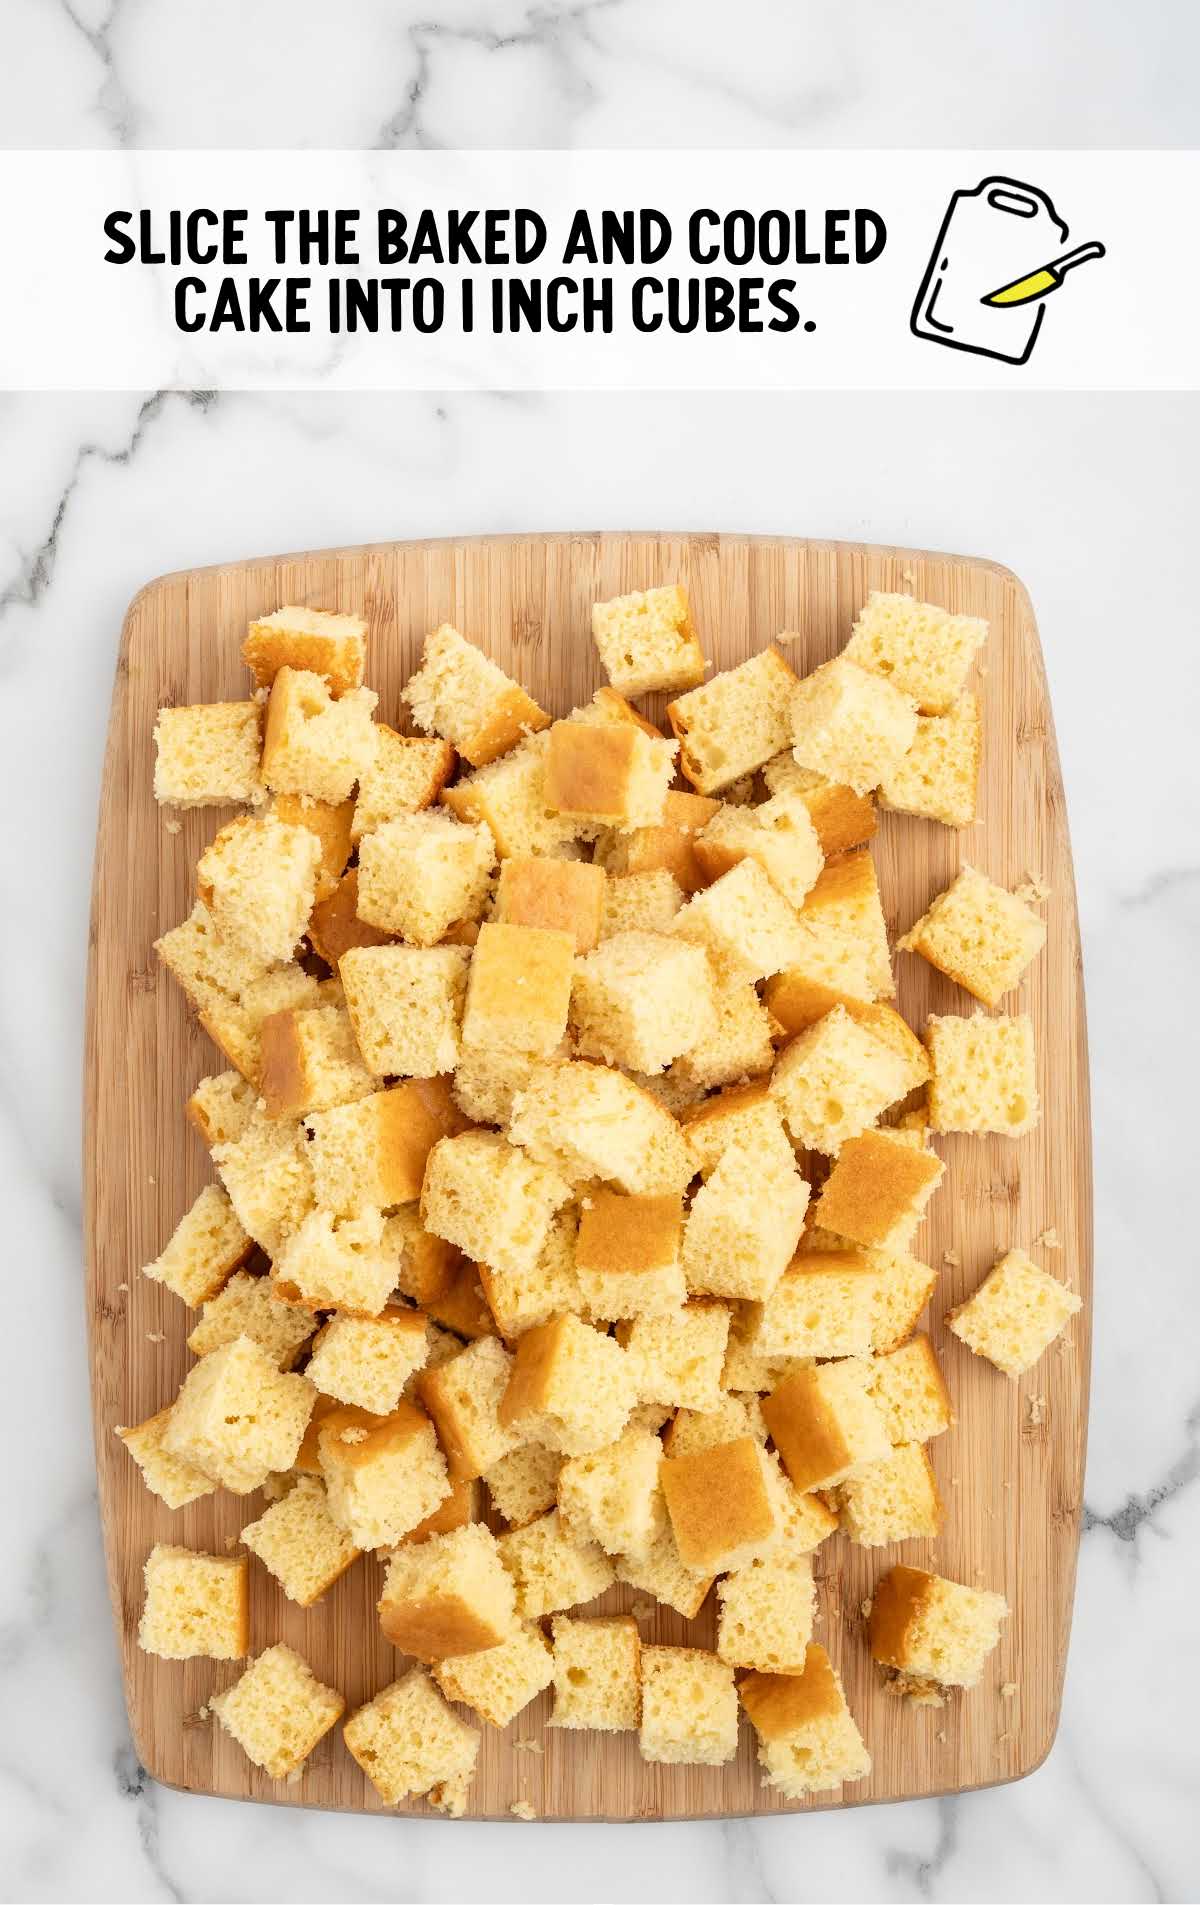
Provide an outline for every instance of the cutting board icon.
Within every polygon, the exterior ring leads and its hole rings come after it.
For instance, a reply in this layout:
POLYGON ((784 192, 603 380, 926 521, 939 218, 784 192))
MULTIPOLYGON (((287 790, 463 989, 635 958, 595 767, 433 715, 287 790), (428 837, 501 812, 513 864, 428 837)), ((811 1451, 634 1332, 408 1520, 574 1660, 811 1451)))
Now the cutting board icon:
POLYGON ((972 190, 957 190, 951 199, 922 280, 910 321, 914 335, 955 348, 1019 364, 1028 360, 1045 314, 1045 303, 1040 301, 1004 306, 985 303, 990 292, 1038 270, 1061 249, 1069 231, 1046 194, 1038 188, 1008 177, 987 177, 972 190))

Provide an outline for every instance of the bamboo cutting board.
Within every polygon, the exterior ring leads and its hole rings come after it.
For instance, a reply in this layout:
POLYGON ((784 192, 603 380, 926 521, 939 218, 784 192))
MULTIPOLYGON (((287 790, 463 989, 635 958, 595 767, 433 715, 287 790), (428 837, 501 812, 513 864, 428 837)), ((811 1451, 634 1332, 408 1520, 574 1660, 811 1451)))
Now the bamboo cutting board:
MULTIPOLYGON (((892 935, 905 930, 966 859, 1007 886, 1037 874, 1048 887, 1048 945, 1009 1006, 1033 1013, 1044 1119, 1026 1139, 939 1138, 949 1172, 913 1248, 941 1270, 928 1321, 957 1408, 958 1426, 929 1445, 947 1512, 940 1538, 867 1552, 835 1536, 817 1551, 818 1637, 829 1647, 874 1760, 871 1778, 811 1804, 855 1804, 964 1790, 1021 1777, 1044 1759, 1057 1725, 1076 1561, 1088 1393, 1091 1271, 1090 1125, 1080 952, 1064 798, 1036 626, 1027 593, 1011 573, 989 562, 891 549, 718 535, 571 534, 401 543, 244 562, 160 578, 134 598, 122 633, 100 810, 92 917, 86 1065, 87 1285, 99 1489, 133 1738, 146 1769, 175 1788, 296 1805, 383 1810, 334 1729, 295 1786, 270 1782, 199 1709, 237 1674, 232 1663, 153 1661, 136 1647, 144 1555, 157 1539, 222 1553, 262 1505, 220 1493, 173 1514, 148 1492, 112 1429, 140 1421, 173 1398, 185 1373, 190 1315, 173 1295, 140 1275, 212 1172, 182 1107, 198 1078, 224 1064, 155 960, 151 942, 189 912, 194 864, 226 813, 158 810, 151 793, 156 708, 246 695, 239 647, 249 619, 288 603, 362 612, 372 629, 367 675, 383 720, 400 725, 399 693, 429 628, 450 619, 559 715, 590 696, 602 677, 589 635, 590 602, 676 578, 687 584, 707 653, 721 670, 788 630, 787 658, 803 674, 838 651, 869 588, 898 589, 988 619, 981 821, 963 836, 912 818, 884 814, 874 848, 892 935), (1005 1593, 1013 1612, 980 1687, 941 1709, 914 1708, 883 1693, 867 1656, 861 1610, 877 1579, 897 1559, 1005 1593), (944 1331, 942 1317, 1011 1245, 1023 1245, 1085 1298, 1083 1312, 1028 1376, 1012 1384, 944 1331), (1034 1245, 1051 1228, 1061 1249, 1034 1245)), ((503 1820, 525 1799, 540 1819, 692 1818, 794 1810, 762 1787, 745 1723, 737 1760, 723 1769, 645 1766, 632 1737, 546 1730, 547 1694, 501 1735, 486 1727, 469 1812, 503 1820)), ((393 1679, 404 1664, 380 1635, 375 1610, 382 1570, 364 1559, 311 1611, 296 1609, 252 1558, 252 1651, 284 1639, 354 1706, 393 1679)), ((897 956, 900 1009, 919 1027, 928 1012, 972 1012, 975 1003, 918 958, 897 956)), ((695 1624, 662 1609, 642 1622, 643 1639, 713 1644, 712 1598, 695 1624)), ((645 1598, 619 1587, 586 1611, 621 1610, 645 1598)))

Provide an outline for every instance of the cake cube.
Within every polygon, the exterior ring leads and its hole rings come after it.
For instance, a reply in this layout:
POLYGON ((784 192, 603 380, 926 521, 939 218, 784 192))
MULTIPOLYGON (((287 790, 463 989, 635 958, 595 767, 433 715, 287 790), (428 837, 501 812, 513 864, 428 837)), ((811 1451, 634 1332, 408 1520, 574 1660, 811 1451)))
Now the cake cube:
POLYGON ((217 1295, 204 1304, 201 1318, 187 1339, 187 1347, 195 1357, 202 1357, 243 1335, 258 1343, 279 1370, 291 1370, 317 1328, 316 1317, 305 1307, 289 1303, 279 1296, 270 1278, 238 1271, 217 1295))
POLYGON ((247 1655, 249 1639, 248 1563, 244 1556, 199 1554, 181 1546, 159 1543, 151 1549, 144 1566, 145 1597, 137 1638, 142 1651, 164 1659, 185 1660, 194 1658, 237 1659, 247 1655))
POLYGON ((916 952, 986 1005, 994 1007, 1017 983, 1046 940, 1046 924, 1025 902, 966 865, 955 880, 934 902, 897 945, 916 952))
POLYGON ((717 1653, 734 1668, 795 1675, 803 1670, 806 1648, 811 1639, 815 1606, 815 1593, 810 1556, 777 1549, 774 1553, 747 1561, 717 1583, 717 1653))
POLYGON ((277 670, 268 698, 261 771, 266 785, 275 793, 301 794, 336 805, 348 799, 374 759, 377 742, 373 716, 378 698, 373 691, 360 687, 348 690, 335 701, 320 674, 285 665, 277 670))
POLYGON ((288 1780, 297 1774, 319 1742, 341 1718, 347 1704, 341 1694, 318 1681, 302 1657, 286 1645, 276 1644, 259 1655, 232 1686, 208 1698, 208 1706, 223 1728, 241 1747, 251 1761, 275 1780, 288 1780))
MULTIPOLYGON (((461 1051, 453 1076, 453 1092, 455 1101, 468 1119, 477 1124, 509 1125, 515 1093, 526 1088, 533 1073, 542 1062, 531 1054, 503 1053, 480 1048, 469 1048, 461 1051)), ((567 1056, 565 1046, 552 1057, 567 1056)))
POLYGON ((750 1328, 751 1346, 765 1357, 835 1358, 866 1355, 871 1351, 880 1280, 879 1272, 864 1253, 849 1250, 801 1253, 794 1258, 770 1295, 760 1305, 750 1328))
POLYGON ((324 1210, 313 1210, 284 1242, 272 1266, 271 1275, 278 1293, 286 1300, 316 1310, 347 1309, 368 1317, 380 1315, 394 1287, 393 1265, 382 1246, 383 1220, 378 1210, 365 1209, 355 1218, 339 1218, 324 1210))
POLYGON ((715 1575, 740 1568, 771 1551, 778 1541, 780 1529, 765 1476, 766 1457, 760 1445, 749 1435, 734 1441, 664 1460, 661 1469, 661 1485, 680 1558, 687 1569, 701 1575, 715 1575))
POLYGON ((945 714, 962 691, 969 669, 988 634, 988 623, 982 618, 954 614, 933 604, 916 601, 910 594, 871 591, 842 653, 850 661, 885 680, 915 699, 923 715, 945 714))
POLYGON ((912 1335, 937 1283, 937 1273, 929 1266, 905 1252, 873 1250, 865 1253, 878 1272, 876 1303, 871 1345, 873 1351, 881 1354, 900 1346, 912 1335))
POLYGON ((285 825, 305 827, 315 836, 320 848, 313 902, 327 900, 334 894, 345 871, 352 851, 352 831, 355 803, 351 798, 337 804, 315 801, 307 796, 292 794, 279 794, 272 798, 269 811, 285 825))
POLYGON ((508 1385, 513 1359, 495 1337, 482 1337, 456 1356, 437 1366, 423 1370, 417 1380, 417 1394, 433 1419, 446 1459, 451 1482, 472 1479, 489 1471, 525 1439, 523 1431, 500 1421, 499 1408, 508 1385))
POLYGON ((170 1421, 171 1409, 169 1405, 140 1424, 130 1427, 118 1427, 115 1431, 139 1467, 145 1484, 168 1508, 176 1509, 213 1492, 216 1486, 215 1482, 197 1467, 170 1454, 163 1446, 163 1439, 170 1421))
POLYGON ((771 1497, 780 1525, 780 1538, 771 1558, 810 1555, 838 1528, 837 1516, 819 1495, 799 1491, 785 1474, 779 1455, 771 1451, 767 1456, 765 1472, 771 1497))
POLYGON ((878 818, 871 793, 863 794, 800 765, 790 745, 763 767, 763 779, 770 795, 789 794, 800 798, 806 806, 824 856, 828 859, 863 845, 875 834, 878 818))
POLYGON ((290 826, 271 811, 260 817, 240 816, 223 827, 198 861, 196 873, 198 897, 210 914, 217 931, 265 964, 290 961, 306 928, 314 900, 321 855, 320 842, 306 826, 290 826))
POLYGON ((515 1585, 517 1611, 522 1619, 531 1620, 590 1601, 614 1584, 614 1564, 597 1543, 577 1539, 555 1509, 529 1523, 509 1530, 498 1538, 497 1547, 515 1585))
POLYGON ((680 1256, 683 1222, 681 1196, 627 1196, 599 1187, 589 1191, 582 1205, 575 1248, 575 1266, 582 1302, 592 1316, 608 1321, 645 1314, 672 1314, 685 1302, 686 1290, 680 1256))
POLYGON ((707 1036, 715 1027, 710 963, 704 948, 651 932, 629 931, 610 937, 576 964, 570 1002, 578 1054, 648 1074, 660 1071, 707 1036))
POLYGON ((153 942, 157 956, 180 986, 204 1023, 211 1016, 234 1011, 247 988, 265 975, 269 963, 219 932, 207 907, 198 899, 188 918, 153 942))
POLYGON ((863 1547, 886 1546, 905 1539, 936 1537, 940 1524, 942 1508, 931 1463, 923 1445, 908 1443, 895 1446, 889 1455, 866 1466, 840 1485, 838 1496, 840 1526, 852 1541, 863 1547))
POLYGON ((600 938, 605 941, 626 933, 667 934, 683 904, 683 892, 670 871, 659 869, 609 877, 605 891, 600 938))
POLYGON ((642 1649, 642 1710, 638 1744, 643 1759, 653 1763, 719 1765, 734 1758, 737 1750, 738 1704, 732 1667, 712 1653, 691 1647, 647 1646, 642 1649))
POLYGON ((487 1260, 497 1269, 518 1274, 533 1267, 544 1247, 554 1214, 570 1199, 570 1187, 554 1170, 536 1162, 496 1133, 472 1130, 437 1142, 429 1154, 421 1200, 421 1219, 426 1229, 454 1244, 475 1260, 487 1260))
POLYGON ((663 1446, 667 1454, 674 1457, 697 1452, 750 1436, 759 1443, 766 1443, 767 1433, 756 1395, 724 1391, 715 1409, 707 1411, 676 1410, 663 1438, 663 1446))
POLYGON ((342 1731, 347 1748, 387 1805, 397 1805, 412 1795, 428 1795, 448 1786, 459 1787, 473 1775, 481 1733, 460 1719, 437 1690, 425 1669, 418 1665, 354 1713, 342 1731))
POLYGON ((576 1214, 570 1207, 554 1216, 540 1254, 531 1269, 518 1272, 498 1271, 483 1263, 476 1266, 482 1290, 500 1333, 511 1342, 563 1312, 582 1312, 585 1306, 575 1265, 576 1214))
POLYGON ((847 1139, 857 1136, 928 1076, 928 1063, 919 1042, 896 1013, 888 1015, 908 1037, 902 1047, 839 1004, 782 1048, 772 1073, 771 1088, 795 1144, 835 1156, 847 1139))
POLYGON ((512 1450, 491 1466, 484 1475, 493 1508, 513 1528, 524 1527, 556 1507, 558 1478, 566 1459, 559 1451, 531 1442, 512 1450))
POLYGON ((618 1342, 567 1312, 523 1334, 518 1342, 508 1385, 498 1411, 501 1426, 517 1428, 523 1437, 561 1450, 566 1456, 582 1455, 607 1446, 618 1438, 636 1401, 632 1374, 618 1342))
MULTIPOLYGON (((424 1229, 416 1206, 405 1206, 384 1221, 382 1245, 393 1266, 396 1289, 424 1312, 434 1325, 443 1326, 435 1335, 451 1331, 469 1341, 496 1334, 497 1326, 481 1287, 481 1270, 454 1246, 424 1229)), ((440 1360, 431 1353, 430 1362, 440 1360)))
POLYGON ((503 1729, 549 1685, 553 1677, 553 1655, 539 1627, 525 1622, 501 1644, 485 1650, 443 1658, 434 1667, 434 1677, 446 1697, 469 1705, 488 1724, 503 1729))
POLYGON ((558 1615, 552 1620, 554 1705, 549 1726, 614 1732, 636 1730, 640 1721, 641 1695, 641 1640, 636 1620, 631 1616, 580 1618, 558 1615))
POLYGON ((300 1126, 271 1120, 256 1110, 240 1138, 213 1148, 213 1161, 240 1222, 256 1243, 270 1255, 276 1255, 312 1209, 312 1176, 300 1126))
POLYGON ((1013 1248, 997 1262, 970 1299, 947 1316, 948 1326, 973 1353, 984 1356, 1009 1377, 1016 1378, 1034 1366, 1051 1342, 1060 1335, 1070 1318, 1081 1309, 1081 1299, 1058 1279, 1041 1269, 1023 1250, 1013 1248))
POLYGON ((607 832, 596 842, 595 859, 613 878, 658 871, 667 872, 684 895, 695 892, 708 883, 696 855, 695 844, 699 833, 722 807, 720 802, 705 796, 668 790, 664 801, 662 817, 654 826, 607 832))
POLYGON ((359 849, 358 911, 360 918, 385 931, 401 935, 411 945, 432 948, 456 921, 478 917, 488 896, 495 855, 491 834, 483 823, 466 824, 440 809, 429 809, 390 820, 362 839, 359 849))
POLYGON ((760 767, 792 741, 791 707, 798 680, 776 649, 769 647, 737 667, 720 674, 668 704, 667 713, 680 745, 680 768, 700 794, 713 795, 760 767))
POLYGON ((680 1124, 695 1166, 702 1178, 707 1180, 731 1146, 775 1148, 783 1130, 780 1112, 770 1093, 768 1079, 760 1078, 741 1085, 731 1086, 687 1109, 680 1116, 680 1124))
POLYGON ((515 927, 533 927, 569 934, 576 954, 589 953, 599 942, 607 878, 603 867, 581 862, 523 856, 503 859, 496 892, 495 921, 515 927))
POLYGON ((589 702, 573 709, 568 719, 590 725, 620 725, 631 724, 639 728, 651 738, 662 738, 660 729, 636 709, 611 685, 606 684, 596 689, 589 702))
POLYGON ((287 606, 251 622, 241 652, 251 671, 256 688, 270 688, 281 666, 321 675, 335 696, 362 686, 368 624, 358 615, 287 606))
POLYGON ((250 1494, 272 1473, 286 1471, 293 1465, 317 1392, 305 1378, 278 1370, 266 1352, 249 1338, 243 1336, 203 1357, 189 1372, 176 1400, 162 1443, 167 1452, 199 1468, 235 1494, 250 1494))
POLYGON ((797 1247, 809 1198, 809 1186, 796 1167, 794 1152, 781 1130, 761 1145, 732 1144, 692 1200, 683 1236, 683 1269, 690 1294, 765 1301, 774 1289, 797 1247))
POLYGON ((154 792, 157 802, 187 809, 238 802, 261 803, 266 797, 259 770, 262 745, 260 707, 254 700, 159 709, 154 731, 155 749, 154 792))
POLYGON ((361 777, 353 817, 352 838, 355 843, 394 819, 429 808, 435 802, 453 772, 456 758, 454 748, 444 739, 401 735, 382 723, 376 723, 377 744, 374 758, 361 777))
POLYGON ((579 858, 578 838, 581 824, 575 817, 554 812, 547 802, 546 779, 549 733, 532 733, 504 756, 443 790, 440 801, 463 821, 484 822, 492 834, 499 857, 524 856, 579 858))
POLYGON ((274 1013, 264 1021, 260 1037, 261 1067, 259 1084, 262 1101, 268 1117, 290 1119, 348 1104, 372 1095, 379 1081, 364 1065, 351 1020, 344 1006, 328 1005, 274 1013))
POLYGON ((410 1402, 403 1402, 383 1418, 347 1404, 326 1412, 317 1433, 319 1465, 326 1489, 330 1514, 362 1550, 389 1547, 401 1541, 443 1502, 451 1490, 446 1464, 430 1419, 410 1402))
POLYGON ((960 829, 970 826, 976 818, 982 743, 982 715, 975 695, 965 693, 946 715, 919 717, 913 742, 900 760, 891 767, 879 786, 880 803, 888 809, 939 822, 945 826, 960 829))
POLYGON ((479 768, 505 754, 525 737, 549 726, 550 718, 523 689, 453 627, 444 622, 426 636, 421 665, 400 693, 418 729, 446 738, 471 765, 479 768))
POLYGON ((895 990, 886 926, 874 862, 868 849, 861 849, 826 864, 805 901, 799 917, 807 932, 803 948, 789 965, 800 965, 819 946, 826 955, 826 971, 837 975, 828 981, 842 991, 861 997, 860 975, 872 997, 893 997, 895 990))
POLYGON ((374 1317, 349 1313, 334 1313, 316 1337, 306 1374, 322 1393, 384 1416, 397 1407, 411 1375, 424 1364, 427 1354, 427 1320, 421 1312, 390 1303, 374 1317))
POLYGON ((611 1555, 645 1554, 667 1525, 659 1479, 664 1447, 656 1434, 640 1428, 627 1428, 618 1440, 600 1450, 566 1460, 557 1478, 557 1501, 559 1512, 573 1538, 594 1542, 611 1555))
POLYGON ((252 1251, 253 1240, 241 1224, 226 1192, 218 1185, 206 1185, 178 1225, 157 1260, 143 1267, 143 1275, 163 1284, 191 1307, 199 1307, 217 1295, 252 1251))
POLYGON ((431 1078, 453 1070, 459 1057, 459 1030, 466 985, 468 953, 458 946, 424 947, 392 946, 354 947, 342 954, 338 969, 353 1027, 365 1064, 375 1076, 431 1078))
POLYGON ((240 1539, 278 1581, 288 1599, 305 1608, 315 1604, 352 1565, 359 1555, 359 1547, 330 1513, 326 1491, 321 1482, 309 1476, 299 1476, 292 1488, 257 1520, 243 1527, 240 1539))
POLYGON ((1010 1610, 1001 1594, 965 1586, 924 1570, 899 1565, 891 1569, 875 1586, 868 1624, 869 1643, 873 1659, 909 1680, 931 1682, 937 1687, 972 1687, 978 1684, 986 1660, 999 1642, 1001 1625, 1010 1610))
POLYGON ((929 1337, 919 1333, 899 1347, 864 1364, 870 1398, 882 1418, 889 1440, 894 1444, 920 1444, 951 1427, 954 1421, 952 1404, 929 1337))
POLYGON ((933 1071, 928 1096, 930 1127, 935 1132, 997 1133, 1018 1138, 1034 1128, 1040 1117, 1032 1020, 1027 1016, 992 1018, 978 1012, 970 1018, 929 1016, 924 1034, 933 1071))
POLYGON ((869 1130, 845 1141, 814 1207, 815 1221, 823 1228, 862 1246, 904 1250, 946 1168, 931 1152, 915 1150, 899 1136, 883 1131, 869 1130))
POLYGON ((839 1790, 844 1782, 868 1777, 873 1763, 847 1706, 842 1683, 823 1646, 809 1642, 800 1674, 754 1672, 739 1684, 739 1696, 758 1737, 758 1759, 765 1772, 765 1783, 789 1799, 801 1800, 811 1792, 839 1790))
POLYGON ((529 1054, 546 1059, 556 1050, 566 1031, 575 962, 574 940, 566 931, 491 921, 482 925, 471 960, 462 1025, 462 1044, 465 1049, 481 1048, 505 1054, 529 1054))
POLYGON ((686 588, 677 584, 630 593, 593 606, 591 616, 592 635, 611 684, 623 695, 637 697, 655 690, 678 691, 695 687, 703 681, 707 666, 692 619, 686 588))
POLYGON ((695 839, 696 860, 711 883, 748 857, 756 861, 788 903, 799 909, 823 868, 824 855, 806 804, 797 794, 779 793, 754 808, 723 805, 695 839))
POLYGON ((617 1556, 615 1563, 617 1577, 621 1582, 654 1599, 689 1620, 696 1618, 713 1584, 713 1577, 700 1577, 685 1567, 679 1556, 674 1536, 668 1524, 643 1554, 617 1556))
POLYGON ((707 1298, 687 1302, 680 1310, 664 1315, 643 1315, 617 1325, 617 1337, 627 1352, 638 1400, 703 1411, 719 1407, 722 1385, 722 1374, 730 1324, 730 1306, 707 1298))
POLYGON ((834 1486, 863 1465, 888 1455, 891 1446, 884 1417, 867 1392, 865 1369, 857 1360, 846 1360, 813 1365, 788 1375, 762 1403, 763 1416, 790 1480, 801 1493, 834 1486))
POLYGON ((714 967, 713 984, 714 1023, 710 1032, 673 1064, 669 1075, 680 1087, 704 1091, 740 1083, 770 1071, 774 1061, 773 1022, 754 987, 738 972, 729 973, 718 960, 709 960, 714 967))
POLYGON ((517 1632, 514 1583, 501 1560, 496 1539, 484 1525, 475 1523, 411 1547, 399 1547, 391 1556, 379 1609, 383 1633, 396 1647, 422 1661, 435 1662, 451 1656, 476 1654, 499 1646, 517 1632))
POLYGON ((253 1117, 257 1096, 257 1090, 239 1071, 232 1069, 200 1080, 185 1105, 186 1116, 210 1150, 217 1144, 231 1141, 241 1136, 253 1117))
POLYGON ((722 966, 727 976, 754 982, 786 968, 802 954, 806 938, 794 908, 783 898, 756 860, 743 859, 705 891, 693 895, 672 923, 672 933, 703 946, 722 966))
POLYGON ((541 1065, 532 1073, 527 1088, 515 1095, 509 1130, 513 1143, 523 1146, 534 1159, 571 1183, 597 1178, 633 1195, 667 1195, 682 1192, 692 1176, 691 1162, 676 1120, 653 1098, 618 1071, 586 1061, 541 1065))
MULTIPOLYGON (((450 1492, 436 1508, 402 1538, 401 1545, 417 1545, 437 1535, 452 1533, 481 1519, 478 1480, 473 1480, 452 1485, 450 1492)), ((390 1551, 383 1549, 382 1554, 386 1557, 390 1551)))
POLYGON ((551 727, 545 763, 545 800, 551 812, 569 816, 588 827, 637 828, 659 824, 675 766, 676 743, 652 738, 636 725, 593 725, 560 720, 551 727))
POLYGON ((320 1208, 347 1215, 365 1206, 387 1209, 419 1199, 429 1152, 441 1137, 459 1135, 469 1123, 455 1104, 447 1077, 410 1080, 383 1091, 375 1091, 355 1102, 311 1115, 306 1121, 315 1197, 320 1208))
POLYGON ((915 700, 881 676, 871 674, 841 656, 819 668, 798 684, 793 701, 793 747, 797 762, 863 795, 871 792, 897 766, 915 738, 918 718, 915 700))
POLYGON ((753 1341, 759 1315, 759 1306, 752 1303, 736 1303, 731 1306, 731 1316, 721 1380, 724 1390, 762 1395, 776 1388, 784 1378, 798 1368, 807 1367, 810 1359, 806 1357, 767 1356, 756 1348, 753 1341))
POLYGON ((358 866, 353 866, 345 872, 331 893, 315 900, 308 926, 308 937, 311 947, 326 964, 337 971, 343 954, 352 948, 381 946, 393 943, 395 936, 373 926, 358 916, 358 866))

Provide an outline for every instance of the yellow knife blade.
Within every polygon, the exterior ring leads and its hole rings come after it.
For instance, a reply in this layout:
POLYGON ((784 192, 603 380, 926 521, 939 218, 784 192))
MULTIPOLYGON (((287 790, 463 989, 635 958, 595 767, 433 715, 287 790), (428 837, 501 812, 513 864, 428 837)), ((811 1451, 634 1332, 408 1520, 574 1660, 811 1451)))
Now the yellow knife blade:
POLYGON ((1061 284, 1067 272, 1079 264, 1105 256, 1105 248, 1099 241, 1090 241, 1030 274, 1003 286, 984 296, 980 302, 990 306, 1017 306, 1042 298, 1061 284))

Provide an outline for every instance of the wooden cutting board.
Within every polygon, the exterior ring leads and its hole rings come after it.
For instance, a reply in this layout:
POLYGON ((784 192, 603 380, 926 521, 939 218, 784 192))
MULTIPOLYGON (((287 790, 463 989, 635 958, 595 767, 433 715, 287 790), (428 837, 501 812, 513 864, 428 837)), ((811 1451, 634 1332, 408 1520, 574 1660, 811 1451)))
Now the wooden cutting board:
MULTIPOLYGON (((875 1762, 871 1778, 846 1789, 841 1805, 954 1792, 1014 1779, 1038 1766, 1055 1736, 1071 1611, 1086 1431, 1091 1293, 1090 1124, 1080 951, 1063 790, 1033 608, 1019 580, 992 562, 894 549, 719 535, 569 534, 400 543, 242 562, 160 578, 136 595, 123 625, 100 809, 91 928, 86 1073, 87 1292, 100 1501, 131 1724, 139 1757, 154 1777, 177 1788, 295 1805, 382 1810, 335 1729, 295 1786, 271 1783, 199 1709, 236 1675, 230 1663, 155 1661, 136 1646, 144 1556, 157 1539, 223 1553, 261 1506, 221 1493, 172 1514, 149 1493, 112 1429, 140 1421, 174 1397, 190 1360, 183 1345, 192 1319, 175 1296, 140 1275, 212 1172, 204 1147, 183 1118, 183 1102, 199 1077, 224 1065, 151 952, 153 939, 188 913, 195 860, 225 813, 158 810, 152 796, 152 732, 157 706, 242 697, 248 686, 238 650, 249 619, 287 602, 363 613, 372 629, 368 674, 386 722, 400 724, 399 691, 431 626, 450 619, 558 715, 587 698, 603 677, 588 633, 591 601, 675 578, 687 584, 708 655, 723 670, 788 630, 786 655, 803 674, 838 651, 869 588, 900 589, 991 622, 981 690, 986 724, 980 823, 960 837, 936 824, 885 814, 874 847, 892 934, 904 931, 965 859, 1008 886, 1035 874, 1047 884, 1048 945, 1022 986, 1019 1003, 1034 1016, 1044 1120, 1026 1139, 939 1138, 948 1177, 913 1248, 941 1271, 928 1322, 958 1411, 957 1427, 930 1444, 946 1514, 940 1538, 868 1552, 836 1536, 818 1550, 819 1636, 830 1649, 875 1762), (861 1608, 896 1558, 1005 1593, 1014 1612, 979 1688, 939 1710, 914 1708, 883 1693, 866 1652, 861 1608), (1020 1245, 1079 1290, 1085 1306, 1061 1341, 1017 1384, 970 1355, 941 1321, 1011 1245, 1020 1245), (1050 1228, 1062 1248, 1034 1244, 1050 1228)), ((737 1761, 722 1769, 645 1766, 632 1737, 547 1731, 545 1695, 501 1735, 486 1727, 470 1813, 504 1820, 523 1798, 541 1819, 697 1818, 793 1810, 762 1787, 745 1723, 737 1761)), ((379 1567, 365 1559, 312 1611, 295 1609, 252 1559, 252 1651, 284 1639, 354 1706, 391 1680, 403 1664, 378 1630, 379 1567)), ((914 955, 897 956, 900 1008, 919 1027, 928 1012, 970 1012, 974 1002, 914 955)), ((662 1609, 642 1623, 644 1638, 712 1645, 712 1599, 693 1625, 662 1609)), ((640 1597, 618 1588, 588 1611, 623 1609, 640 1597)))

